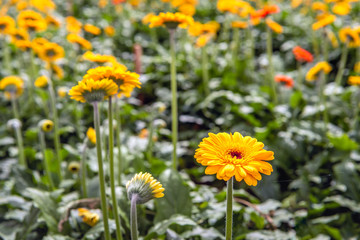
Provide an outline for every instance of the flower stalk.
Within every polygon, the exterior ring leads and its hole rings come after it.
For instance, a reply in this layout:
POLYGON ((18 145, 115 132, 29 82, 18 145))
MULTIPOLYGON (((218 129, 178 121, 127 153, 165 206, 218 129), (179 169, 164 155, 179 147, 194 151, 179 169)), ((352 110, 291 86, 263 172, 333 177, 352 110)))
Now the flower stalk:
POLYGON ((138 229, 137 222, 137 208, 136 210, 137 204, 136 204, 138 197, 138 195, 137 194, 133 194, 131 200, 131 212, 130 216, 131 234, 131 238, 132 240, 136 240, 138 239, 138 235, 137 233, 138 229))
POLYGON ((209 90, 209 80, 208 63, 208 58, 206 49, 206 45, 204 46, 203 46, 201 50, 202 50, 202 78, 203 82, 204 94, 205 97, 209 95, 210 91, 209 90))
POLYGON ((44 133, 40 128, 39 130, 39 134, 40 146, 42 151, 44 167, 47 177, 49 185, 50 190, 54 190, 55 188, 55 186, 53 180, 51 176, 51 172, 49 164, 49 160, 47 159, 46 152, 45 134, 44 133))
POLYGON ((226 210, 226 236, 225 234, 226 240, 231 240, 232 238, 232 230, 233 212, 233 177, 231 177, 227 182, 227 188, 226 203, 227 201, 226 210))
POLYGON ((339 69, 336 76, 335 81, 336 85, 339 86, 341 85, 341 81, 343 76, 344 70, 346 63, 348 52, 348 42, 346 42, 343 47, 341 55, 339 69))
POLYGON ((53 86, 52 81, 50 76, 48 80, 48 88, 50 100, 52 111, 54 126, 54 142, 56 154, 57 173, 60 181, 62 180, 61 165, 62 160, 61 153, 60 139, 59 130, 59 123, 56 106, 56 97, 53 86))
POLYGON ((266 26, 267 32, 267 42, 266 40, 267 47, 268 65, 268 78, 271 94, 270 94, 274 104, 276 104, 277 101, 276 88, 274 80, 274 73, 272 59, 273 48, 272 47, 272 31, 269 26, 266 26))
POLYGON ((238 52, 239 45, 240 39, 240 32, 239 28, 234 28, 233 31, 232 52, 232 55, 233 71, 236 71, 237 66, 238 52))
POLYGON ((177 93, 176 72, 176 65, 175 44, 175 33, 176 29, 171 29, 170 27, 169 31, 170 37, 170 43, 171 65, 171 86, 172 100, 171 104, 172 118, 172 142, 173 146, 172 159, 172 167, 177 170, 177 153, 176 155, 177 149, 178 127, 178 118, 177 93))
MULTIPOLYGON (((25 158, 23 140, 21 131, 21 127, 20 126, 15 129, 15 131, 16 137, 19 155, 19 162, 21 166, 27 167, 26 159, 25 158)), ((18 109, 15 96, 13 95, 15 94, 11 94, 11 103, 13 111, 14 117, 20 121, 20 118, 18 109)))
POLYGON ((116 135, 116 139, 118 151, 118 185, 121 186, 122 165, 122 159, 121 142, 121 136, 120 138, 121 130, 121 117, 119 109, 119 104, 118 106, 119 99, 120 98, 116 97, 115 104, 115 111, 116 127, 115 131, 116 135))
POLYGON ((121 240, 122 239, 120 217, 118 211, 118 206, 116 197, 115 184, 115 176, 114 155, 114 146, 113 125, 113 111, 112 98, 110 95, 108 103, 108 110, 109 132, 109 153, 110 175, 110 179, 111 195, 112 199, 113 211, 114 216, 116 225, 116 238, 117 240, 121 240))
POLYGON ((105 240, 111 240, 111 239, 108 220, 108 211, 106 199, 105 184, 105 180, 103 166, 102 154, 101 145, 100 124, 100 118, 99 113, 98 102, 93 102, 94 118, 94 126, 96 133, 96 143, 97 153, 98 163, 99 175, 100 187, 101 207, 103 218, 104 226, 105 240))
POLYGON ((86 155, 88 140, 88 138, 85 138, 83 145, 82 155, 81 164, 80 172, 81 176, 81 182, 82 194, 83 198, 87 198, 87 185, 86 181, 87 173, 86 169, 87 165, 86 163, 86 159, 87 153, 86 155))

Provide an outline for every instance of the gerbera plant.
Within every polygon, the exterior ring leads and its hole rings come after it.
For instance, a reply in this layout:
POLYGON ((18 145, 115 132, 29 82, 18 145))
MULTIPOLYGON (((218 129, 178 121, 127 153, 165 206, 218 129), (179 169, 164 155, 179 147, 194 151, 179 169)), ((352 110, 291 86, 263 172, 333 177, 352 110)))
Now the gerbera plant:
POLYGON ((158 15, 154 15, 149 18, 150 28, 164 26, 168 29, 170 37, 170 44, 171 66, 171 86, 172 100, 171 104, 172 118, 172 142, 173 146, 172 161, 172 167, 176 170, 178 164, 177 160, 177 156, 176 152, 177 148, 178 128, 177 97, 176 69, 176 64, 175 41, 175 34, 177 27, 186 28, 194 23, 194 21, 192 17, 185 15, 181 13, 169 13, 171 12, 163 13, 163 12, 158 15))
POLYGON ((226 219, 226 240, 230 240, 232 237, 232 216, 233 194, 233 178, 240 183, 243 179, 248 186, 256 186, 258 181, 262 179, 261 173, 269 176, 273 170, 272 166, 267 161, 274 160, 274 152, 265 150, 263 142, 258 142, 257 139, 247 136, 243 136, 238 132, 228 134, 223 132, 217 134, 209 133, 209 137, 203 139, 195 153, 195 157, 196 161, 206 167, 205 174, 216 174, 216 179, 227 181, 227 196, 226 219))

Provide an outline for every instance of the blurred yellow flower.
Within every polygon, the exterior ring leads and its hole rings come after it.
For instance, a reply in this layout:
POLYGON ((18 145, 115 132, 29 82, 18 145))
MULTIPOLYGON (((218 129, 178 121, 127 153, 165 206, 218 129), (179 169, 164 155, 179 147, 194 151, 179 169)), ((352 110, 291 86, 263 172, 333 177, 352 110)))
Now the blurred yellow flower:
POLYGON ((60 28, 61 22, 54 17, 50 15, 46 15, 45 19, 48 25, 58 28, 59 26, 60 28))
POLYGON ((67 18, 66 16, 66 27, 67 31, 72 33, 79 34, 81 31, 82 23, 76 19, 76 18, 72 16, 68 16, 67 18))
POLYGON ((50 11, 55 9, 56 7, 55 3, 51 0, 30 0, 30 5, 37 9, 38 10, 42 12, 46 13, 50 11))
POLYGON ((56 75, 58 79, 62 79, 64 76, 64 72, 62 68, 60 66, 53 63, 52 62, 50 66, 55 75, 55 77, 56 75))
POLYGON ((243 21, 233 21, 232 23, 232 27, 235 28, 237 28, 244 29, 248 27, 248 23, 243 21))
POLYGON ((327 4, 326 4, 322 2, 316 1, 318 2, 313 2, 311 7, 313 11, 318 11, 323 12, 323 13, 328 11, 328 7, 327 4))
POLYGON ((85 23, 84 28, 85 31, 94 35, 99 35, 101 33, 101 29, 91 24, 86 24, 85 23))
POLYGON ((111 37, 115 35, 115 31, 114 27, 110 26, 108 26, 104 28, 104 31, 107 36, 111 37))
POLYGON ((345 1, 340 1, 336 3, 335 3, 333 7, 332 8, 333 13, 337 14, 338 15, 347 15, 349 14, 351 10, 351 6, 349 2, 345 1))
POLYGON ((203 139, 195 153, 195 158, 197 162, 207 167, 205 170, 205 174, 216 174, 217 179, 227 181, 234 176, 237 181, 245 180, 245 183, 251 186, 256 186, 258 181, 262 179, 261 173, 268 175, 270 175, 273 170, 272 166, 267 161, 274 160, 274 152, 265 150, 263 142, 258 142, 257 139, 246 136, 244 137, 238 132, 228 134, 223 132, 217 134, 209 133, 209 137, 203 139))
POLYGON ((49 132, 52 131, 52 130, 54 126, 54 125, 53 121, 47 119, 43 119, 45 120, 40 121, 38 125, 41 129, 41 130, 45 132, 49 132))
POLYGON ((307 72, 306 76, 306 80, 309 81, 313 81, 317 79, 318 74, 322 71, 326 74, 328 74, 332 69, 331 65, 327 62, 323 61, 321 62, 319 62, 307 72))
POLYGON ((360 61, 359 61, 355 63, 354 68, 354 72, 359 73, 360 73, 360 61))
POLYGON ((71 173, 75 174, 79 172, 80 170, 80 166, 79 162, 73 161, 68 164, 68 169, 71 173))
POLYGON ((15 28, 15 22, 13 18, 9 16, 0 16, 0 34, 11 34, 11 33, 15 28))
POLYGON ((196 10, 195 6, 191 4, 184 4, 180 6, 179 5, 178 11, 182 13, 189 16, 193 16, 195 14, 196 10))
POLYGON ((142 23, 145 24, 149 24, 151 22, 150 19, 155 16, 157 16, 155 14, 151 12, 152 13, 149 13, 142 18, 142 23))
POLYGON ((95 128, 90 127, 87 131, 86 136, 87 134, 87 137, 91 143, 95 145, 96 143, 96 133, 94 129, 95 128))
POLYGON ((85 49, 90 50, 92 49, 92 45, 89 41, 78 35, 73 33, 69 33, 66 38, 70 43, 74 43, 79 45, 81 48, 85 49))
POLYGON ((62 98, 66 97, 68 90, 66 87, 60 87, 57 89, 57 93, 60 98, 62 98))
POLYGON ((93 52, 89 51, 85 52, 82 56, 84 60, 86 60, 99 63, 112 63, 116 62, 116 58, 114 56, 108 55, 94 54, 93 52))
POLYGON ((149 27, 151 28, 155 27, 166 26, 167 28, 174 29, 178 26, 181 28, 186 28, 194 23, 194 22, 193 18, 184 14, 178 12, 174 13, 169 13, 171 12, 164 13, 162 11, 159 15, 151 17, 150 19, 150 23, 149 27))
POLYGON ((3 78, 0 82, 0 90, 4 90, 5 92, 5 96, 7 99, 11 99, 13 97, 15 98, 21 96, 23 92, 24 85, 24 81, 19 77, 15 76, 10 76, 3 78))
POLYGON ((19 48, 20 50, 25 51, 29 51, 32 47, 32 42, 31 42, 28 40, 18 40, 14 42, 15 46, 19 48))
POLYGON ((360 76, 349 76, 348 81, 349 84, 351 85, 355 85, 359 86, 360 84, 360 76))
POLYGON ((36 38, 32 40, 32 47, 34 51, 38 54, 39 54, 39 53, 42 49, 45 44, 49 42, 47 39, 43 38, 36 38))
POLYGON ((291 0, 291 6, 292 8, 296 8, 301 5, 303 0, 291 0))
POLYGON ((270 17, 266 18, 265 22, 270 29, 277 33, 282 33, 283 31, 283 30, 282 26, 274 21, 270 18, 268 18, 270 17))
POLYGON ((32 31, 40 32, 46 30, 47 26, 47 24, 45 20, 40 13, 36 12, 32 10, 22 10, 17 17, 17 20, 19 27, 27 30, 32 31))
POLYGON ((48 84, 48 78, 44 75, 43 75, 39 77, 35 80, 34 85, 39 88, 43 88, 47 86, 48 84))
POLYGON ((360 39, 359 35, 355 30, 350 28, 351 27, 345 27, 341 29, 340 28, 339 35, 340 41, 347 44, 349 48, 355 48, 360 46, 360 39))
POLYGON ((63 48, 59 45, 57 43, 49 42, 47 43, 45 43, 42 48, 39 52, 39 57, 43 60, 48 62, 52 62, 64 57, 65 53, 63 48))
POLYGON ((333 48, 337 48, 339 45, 338 39, 337 38, 335 34, 331 30, 327 29, 326 30, 326 34, 330 41, 333 48))
POLYGON ((197 38, 196 43, 196 47, 200 48, 204 46, 209 42, 213 35, 211 34, 203 34, 197 38))
POLYGON ((78 208, 78 216, 82 217, 83 222, 87 224, 92 227, 96 225, 98 222, 100 218, 98 214, 94 213, 93 213, 87 209, 83 208, 78 208))
POLYGON ((329 14, 325 14, 321 19, 316 22, 312 24, 312 28, 313 30, 317 30, 322 28, 332 23, 336 20, 336 16, 329 14))

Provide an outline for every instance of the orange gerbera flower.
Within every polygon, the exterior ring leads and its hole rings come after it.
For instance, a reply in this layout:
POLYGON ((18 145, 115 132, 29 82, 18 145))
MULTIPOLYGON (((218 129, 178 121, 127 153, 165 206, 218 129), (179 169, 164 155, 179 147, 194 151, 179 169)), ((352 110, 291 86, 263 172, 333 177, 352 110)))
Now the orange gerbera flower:
POLYGON ((312 62, 313 60, 313 55, 311 53, 304 49, 299 46, 295 46, 292 51, 295 56, 296 60, 300 62, 312 62))
POLYGON ((266 18, 265 22, 269 28, 273 31, 277 33, 282 33, 283 31, 283 30, 282 26, 274 21, 270 18, 266 18))
POLYGON ((294 85, 294 81, 291 77, 284 75, 277 75, 276 74, 275 79, 276 82, 284 84, 287 88, 292 88, 294 85))
POLYGON ((165 26, 168 28, 175 28, 178 26, 181 28, 187 28, 188 26, 193 24, 194 22, 193 18, 184 14, 178 12, 174 13, 170 13, 170 12, 165 13, 161 12, 158 16, 154 16, 149 19, 150 23, 149 27, 152 28, 154 27, 165 26))
POLYGON ((196 161, 206 167, 205 174, 216 174, 217 179, 228 181, 231 177, 235 176, 235 180, 240 181, 244 180, 246 184, 255 186, 257 185, 257 181, 262 179, 260 173, 270 175, 273 170, 272 166, 265 161, 274 160, 274 152, 263 149, 265 144, 257 141, 257 139, 247 136, 243 137, 238 131, 233 134, 223 133, 214 134, 209 132, 209 137, 203 139, 195 153, 195 157, 196 161))
POLYGON ((280 12, 280 8, 276 5, 266 5, 268 6, 264 6, 264 8, 256 11, 251 14, 251 18, 264 18, 271 14, 274 14, 280 12))

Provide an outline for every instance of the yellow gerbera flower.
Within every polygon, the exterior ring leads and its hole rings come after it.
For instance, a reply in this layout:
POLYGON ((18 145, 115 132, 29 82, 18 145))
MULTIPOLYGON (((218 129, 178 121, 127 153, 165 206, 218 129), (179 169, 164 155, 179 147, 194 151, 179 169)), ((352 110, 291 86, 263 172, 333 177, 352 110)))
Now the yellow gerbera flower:
POLYGON ((39 57, 45 61, 50 62, 56 61, 58 59, 63 58, 65 54, 64 50, 61 46, 57 44, 52 42, 47 42, 49 43, 45 43, 39 53, 39 57))
POLYGON ((99 35, 101 33, 101 29, 91 24, 86 24, 85 23, 84 28, 85 31, 94 35, 99 35))
POLYGON ((104 28, 104 31, 107 36, 111 37, 115 35, 115 31, 114 27, 110 26, 108 26, 104 28))
POLYGON ((62 98, 66 97, 68 90, 66 87, 60 87, 57 89, 57 93, 60 98, 62 98))
POLYGON ((118 89, 118 87, 115 82, 109 79, 103 79, 98 81, 88 78, 81 80, 77 83, 79 84, 75 86, 70 89, 69 94, 72 97, 70 98, 84 103, 86 102, 91 103, 101 101, 107 99, 108 99, 108 97, 113 95, 117 93, 118 89))
POLYGON ((240 181, 244 180, 246 184, 255 186, 257 185, 257 181, 262 179, 260 173, 270 175, 273 170, 272 166, 265 161, 274 160, 274 153, 263 149, 264 145, 263 143, 257 141, 257 139, 247 136, 243 137, 238 131, 233 134, 223 133, 214 134, 209 132, 209 137, 203 139, 195 153, 195 158, 197 162, 207 167, 204 174, 216 174, 217 179, 228 181, 231 177, 235 176, 235 180, 240 181))
POLYGON ((248 27, 248 23, 243 21, 233 21, 232 23, 232 27, 235 28, 237 28, 244 29, 248 27))
POLYGON ((327 62, 323 61, 321 62, 319 62, 307 72, 306 76, 306 80, 308 81, 312 81, 316 80, 318 73, 322 71, 326 74, 328 74, 332 69, 331 65, 327 62))
POLYGON ((354 30, 349 27, 343 27, 339 32, 339 37, 341 41, 342 42, 348 44, 348 47, 354 48, 360 46, 360 38, 358 33, 354 30))
POLYGON ((323 13, 328 11, 328 7, 327 4, 326 4, 322 2, 316 1, 318 2, 313 2, 311 8, 313 9, 311 10, 318 11, 323 12, 323 13))
POLYGON ((17 21, 20 28, 23 28, 27 30, 39 32, 46 30, 47 26, 47 24, 45 20, 41 15, 41 14, 32 10, 24 10, 20 12, 17 18, 17 21))
POLYGON ((91 143, 95 145, 96 143, 96 133, 94 129, 95 128, 90 127, 87 131, 86 136, 87 134, 87 137, 91 143))
POLYGON ((30 5, 34 7, 38 10, 44 13, 46 13, 51 10, 54 10, 56 7, 55 3, 51 0, 30 0, 30 5))
POLYGON ((137 204, 141 204, 145 203, 154 198, 160 198, 164 196, 164 195, 163 191, 165 190, 162 186, 162 184, 155 179, 154 179, 150 173, 143 173, 141 172, 137 174, 126 184, 127 193, 130 200, 132 199, 132 195, 137 194, 138 197, 136 202, 137 204))
POLYGON ((140 88, 141 84, 139 80, 140 76, 136 73, 128 71, 126 71, 126 67, 125 66, 121 67, 110 67, 106 66, 108 67, 98 67, 93 69, 89 69, 87 73, 84 77, 84 79, 87 78, 93 79, 93 80, 97 81, 105 78, 113 80, 118 86, 119 88, 119 95, 123 94, 127 97, 130 97, 130 95, 132 91, 135 87, 140 88))
POLYGON ((10 34, 11 34, 11 39, 12 43, 16 43, 16 41, 23 40, 29 40, 30 37, 29 36, 28 32, 24 29, 13 29, 10 34))
POLYGON ((82 24, 81 22, 76 19, 76 18, 72 16, 68 16, 67 18, 66 16, 66 27, 67 31, 72 33, 79 34, 81 30, 82 24))
POLYGON ((31 49, 32 47, 32 42, 31 42, 27 40, 19 40, 14 42, 15 46, 22 50, 23 51, 27 51, 31 49))
POLYGON ((195 6, 191 4, 185 3, 187 4, 184 4, 178 7, 180 8, 178 8, 179 12, 180 12, 184 14, 189 16, 193 16, 195 14, 196 10, 195 6))
POLYGON ((40 121, 38 125, 41 129, 41 130, 45 132, 49 132, 53 129, 54 125, 53 121, 47 119, 43 119, 45 120, 40 121))
POLYGON ((50 43, 49 42, 47 39, 43 38, 36 38, 32 40, 32 47, 34 51, 38 54, 39 54, 46 43, 50 43))
POLYGON ((354 66, 354 72, 359 73, 360 73, 360 61, 358 62, 356 62, 354 66))
POLYGON ((154 16, 149 19, 150 23, 149 27, 151 28, 156 27, 162 26, 166 26, 167 28, 174 29, 178 26, 181 28, 187 28, 188 26, 193 24, 194 22, 193 18, 184 14, 178 12, 174 13, 170 13, 170 12, 165 13, 161 12, 158 16, 154 16))
POLYGON ((209 42, 213 35, 214 34, 204 34, 200 36, 199 36, 196 41, 196 47, 200 48, 204 46, 209 42))
POLYGON ((108 63, 108 62, 112 63, 116 62, 116 58, 114 56, 108 55, 94 54, 93 52, 89 51, 88 51, 84 53, 82 57, 85 61, 86 60, 99 63, 108 63))
POLYGON ((24 86, 24 82, 20 77, 14 76, 10 76, 3 78, 0 82, 0 90, 4 90, 5 92, 5 96, 7 99, 11 99, 13 97, 18 97, 22 95, 24 86))
POLYGON ((14 28, 15 30, 15 23, 14 19, 9 16, 0 16, 0 34, 11 34, 11 32, 14 28))
POLYGON ((100 218, 98 214, 92 212, 87 209, 83 208, 78 208, 78 216, 82 217, 83 222, 93 227, 94 226, 97 224, 100 218))
POLYGON ((34 85, 39 88, 42 88, 47 86, 48 84, 48 78, 44 75, 43 75, 39 77, 35 80, 34 85))
POLYGON ((360 76, 349 76, 348 81, 349 84, 351 85, 355 85, 359 86, 360 84, 360 76))
POLYGON ((324 16, 319 20, 313 24, 312 23, 312 28, 313 30, 317 30, 326 26, 332 23, 336 20, 336 16, 334 15, 329 14, 325 14, 325 16, 324 16))
POLYGON ((343 1, 339 1, 341 2, 335 3, 335 4, 332 8, 332 10, 335 14, 340 15, 348 15, 351 10, 351 6, 349 2, 343 1))
POLYGON ((277 33, 282 33, 283 31, 283 30, 282 26, 274 21, 270 18, 266 18, 265 22, 270 29, 277 33))
POLYGON ((48 25, 52 26, 56 28, 60 27, 61 23, 61 22, 54 17, 50 15, 46 15, 46 18, 45 19, 48 25))
POLYGON ((75 43, 79 45, 80 47, 88 50, 92 49, 92 45, 89 41, 78 35, 73 33, 71 33, 67 35, 67 41, 69 41, 71 43, 75 43))

